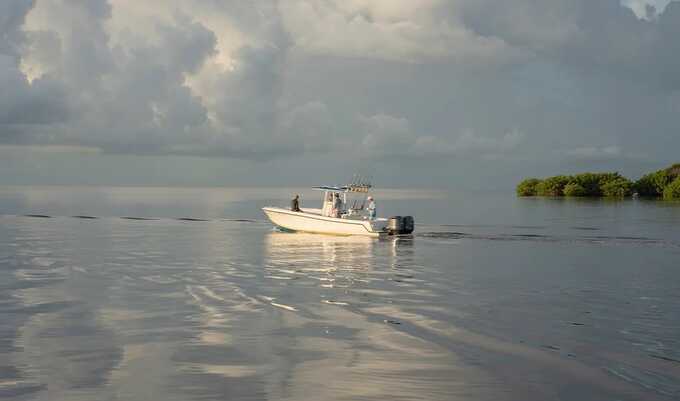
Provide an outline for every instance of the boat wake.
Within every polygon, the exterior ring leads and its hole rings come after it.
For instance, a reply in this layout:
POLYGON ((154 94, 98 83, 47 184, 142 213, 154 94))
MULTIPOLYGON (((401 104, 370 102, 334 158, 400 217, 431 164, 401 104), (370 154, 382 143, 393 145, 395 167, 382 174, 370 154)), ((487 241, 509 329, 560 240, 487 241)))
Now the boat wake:
POLYGON ((445 240, 459 240, 464 239, 494 241, 523 241, 544 242, 567 243, 579 243, 603 245, 634 245, 649 246, 676 247, 680 248, 680 243, 666 240, 646 237, 630 236, 587 235, 583 236, 579 236, 535 234, 509 234, 505 233, 491 234, 476 234, 452 231, 453 232, 426 232, 418 233, 415 237, 445 240))
MULTIPOLYGON (((443 224, 441 225, 425 225, 430 231, 418 232, 407 237, 414 238, 444 240, 476 240, 505 242, 506 241, 525 241, 555 243, 565 243, 603 245, 614 245, 653 246, 675 248, 680 248, 680 242, 671 240, 641 236, 611 235, 599 235, 600 227, 580 226, 568 227, 583 235, 561 235, 542 233, 477 233, 462 231, 437 231, 437 228, 454 228, 469 229, 473 231, 480 229, 487 231, 492 228, 501 229, 515 229, 548 230, 548 226, 485 225, 465 225, 443 224)), ((268 221, 243 218, 217 218, 211 219, 187 217, 170 217, 166 218, 134 216, 100 216, 84 215, 58 216, 43 214, 25 214, 20 216, 12 215, 0 215, 4 217, 18 217, 43 219, 68 218, 83 220, 114 219, 143 222, 153 222, 169 220, 192 223, 219 222, 245 224, 268 224, 268 221)), ((293 232, 280 227, 274 226, 271 231, 286 233, 293 232)))

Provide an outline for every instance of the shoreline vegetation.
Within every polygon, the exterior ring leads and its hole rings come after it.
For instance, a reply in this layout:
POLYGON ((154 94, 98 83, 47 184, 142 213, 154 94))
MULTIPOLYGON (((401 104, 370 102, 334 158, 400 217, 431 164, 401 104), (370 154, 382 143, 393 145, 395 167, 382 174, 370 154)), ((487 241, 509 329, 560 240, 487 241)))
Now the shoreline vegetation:
POLYGON ((659 170, 645 175, 636 181, 632 181, 616 172, 594 173, 584 173, 573 175, 559 175, 542 179, 534 178, 525 179, 518 184, 516 188, 517 195, 521 197, 531 197, 535 196, 550 197, 600 197, 623 198, 633 196, 652 198, 662 198, 666 200, 680 200, 680 162, 665 169, 659 170))

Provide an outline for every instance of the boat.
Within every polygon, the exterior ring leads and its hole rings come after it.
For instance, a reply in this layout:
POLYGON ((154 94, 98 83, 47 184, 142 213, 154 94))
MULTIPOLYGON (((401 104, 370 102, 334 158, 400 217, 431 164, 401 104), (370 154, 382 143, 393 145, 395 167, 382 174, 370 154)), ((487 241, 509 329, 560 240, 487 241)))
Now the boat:
POLYGON ((297 211, 286 208, 268 206, 261 209, 272 223, 278 227, 287 231, 350 236, 354 235, 374 237, 411 234, 414 229, 414 222, 412 216, 395 216, 388 218, 370 218, 368 211, 365 207, 365 200, 354 199, 350 207, 351 197, 362 196, 367 196, 372 186, 368 183, 355 180, 352 184, 340 187, 334 186, 319 186, 312 189, 323 192, 322 208, 301 208, 297 211), (332 198, 337 195, 342 201, 340 209, 334 208, 332 198))

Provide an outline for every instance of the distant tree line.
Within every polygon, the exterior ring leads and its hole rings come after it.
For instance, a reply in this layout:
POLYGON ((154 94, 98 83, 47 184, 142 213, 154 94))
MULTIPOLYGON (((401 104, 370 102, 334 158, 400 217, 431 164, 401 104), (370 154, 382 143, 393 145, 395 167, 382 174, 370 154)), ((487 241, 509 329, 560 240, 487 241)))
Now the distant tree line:
POLYGON ((636 194, 642 197, 648 197, 663 198, 669 200, 680 200, 680 163, 667 168, 645 175, 637 181, 633 181, 615 172, 605 173, 585 173, 568 176, 561 175, 540 179, 534 178, 526 179, 518 184, 516 190, 518 196, 581 197, 626 197, 636 194))

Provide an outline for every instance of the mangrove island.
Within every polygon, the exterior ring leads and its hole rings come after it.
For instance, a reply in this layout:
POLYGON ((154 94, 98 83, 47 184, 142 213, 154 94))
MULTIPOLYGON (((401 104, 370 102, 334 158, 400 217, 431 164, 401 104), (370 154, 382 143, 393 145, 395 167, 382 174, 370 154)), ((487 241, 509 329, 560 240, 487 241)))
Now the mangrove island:
POLYGON ((636 181, 632 181, 616 172, 596 173, 584 173, 573 175, 560 175, 541 179, 535 178, 525 179, 517 185, 516 191, 518 196, 525 197, 535 196, 558 197, 616 197, 621 198, 635 195, 643 197, 656 198, 662 198, 668 200, 680 200, 680 162, 667 168, 645 175, 636 181))

